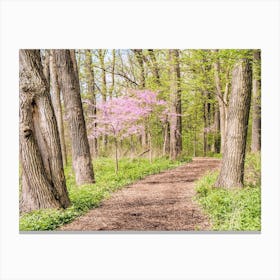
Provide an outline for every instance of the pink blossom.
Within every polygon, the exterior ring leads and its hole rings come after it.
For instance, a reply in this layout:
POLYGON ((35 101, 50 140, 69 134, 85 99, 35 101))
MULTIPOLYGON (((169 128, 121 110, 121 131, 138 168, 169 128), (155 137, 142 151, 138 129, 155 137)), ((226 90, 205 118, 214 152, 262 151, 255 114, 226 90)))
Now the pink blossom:
POLYGON ((135 91, 129 91, 123 96, 109 100, 105 102, 97 104, 97 113, 96 117, 92 119, 92 124, 89 126, 93 129, 93 124, 95 123, 98 125, 89 137, 98 137, 102 135, 108 135, 120 138, 122 139, 135 134, 140 134, 148 117, 155 112, 157 112, 157 116, 160 120, 165 119, 169 111, 167 107, 167 103, 163 100, 158 100, 157 93, 147 90, 142 91, 139 90, 135 91))

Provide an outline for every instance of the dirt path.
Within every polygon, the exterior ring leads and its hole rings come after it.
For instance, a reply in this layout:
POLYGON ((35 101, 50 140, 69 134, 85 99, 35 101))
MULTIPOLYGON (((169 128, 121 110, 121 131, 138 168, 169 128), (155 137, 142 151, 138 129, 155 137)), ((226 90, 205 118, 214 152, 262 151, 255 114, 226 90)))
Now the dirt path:
POLYGON ((110 198, 102 203, 100 207, 92 210, 77 219, 71 223, 64 226, 59 229, 65 231, 84 231, 109 230, 121 231, 125 230, 144 231, 153 231, 157 230, 166 231, 174 230, 177 231, 184 230, 188 231, 195 230, 210 230, 210 225, 208 220, 202 213, 200 208, 192 199, 195 194, 194 185, 194 181, 201 177, 206 171, 218 168, 220 163, 218 159, 208 158, 196 158, 190 163, 155 175, 151 175, 112 194, 110 198))

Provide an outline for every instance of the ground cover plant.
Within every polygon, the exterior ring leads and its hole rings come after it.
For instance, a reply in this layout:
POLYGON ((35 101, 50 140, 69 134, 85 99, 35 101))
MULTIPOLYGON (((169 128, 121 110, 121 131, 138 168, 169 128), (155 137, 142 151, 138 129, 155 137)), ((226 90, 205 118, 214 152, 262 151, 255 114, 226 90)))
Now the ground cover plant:
POLYGON ((203 208, 204 210, 209 216, 212 222, 212 230, 249 231, 261 231, 261 177, 260 170, 261 162, 259 153, 248 155, 245 164, 245 184, 243 188, 226 189, 224 188, 215 188, 214 185, 217 179, 218 172, 213 172, 209 173, 197 182, 197 194, 196 199, 203 208))

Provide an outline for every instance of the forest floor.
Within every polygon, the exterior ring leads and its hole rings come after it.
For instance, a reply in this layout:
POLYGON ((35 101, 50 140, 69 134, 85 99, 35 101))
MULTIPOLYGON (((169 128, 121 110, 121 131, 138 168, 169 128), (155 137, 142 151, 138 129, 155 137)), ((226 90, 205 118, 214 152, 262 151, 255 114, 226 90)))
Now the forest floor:
POLYGON ((193 199, 195 195, 195 181, 202 177, 208 171, 218 169, 220 165, 220 160, 212 158, 194 158, 192 162, 181 166, 155 175, 151 175, 116 192, 108 199, 103 201, 99 207, 92 210, 72 222, 61 227, 57 230, 64 231, 124 231, 128 230, 137 231, 178 231, 211 230, 211 225, 209 220, 202 212, 201 208, 193 199))

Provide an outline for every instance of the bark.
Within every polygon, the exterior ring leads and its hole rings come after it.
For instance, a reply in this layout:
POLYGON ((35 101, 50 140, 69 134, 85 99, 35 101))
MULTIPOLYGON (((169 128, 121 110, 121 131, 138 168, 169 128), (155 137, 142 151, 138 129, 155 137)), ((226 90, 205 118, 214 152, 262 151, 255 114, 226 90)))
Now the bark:
POLYGON ((100 49, 99 48, 98 53, 100 65, 102 72, 101 77, 102 75, 102 84, 101 88, 102 100, 104 102, 106 102, 107 96, 107 84, 106 77, 105 60, 104 62, 105 57, 104 50, 100 49))
MULTIPOLYGON (((78 64, 76 58, 76 54, 74 49, 70 49, 69 52, 70 52, 70 56, 74 70, 74 73, 77 81, 79 81, 79 77, 78 64)), ((78 58, 80 59, 80 57, 78 54, 78 58)), ((79 50, 78 53, 79 55, 79 50)), ((79 63, 80 65, 80 60, 79 63)))
POLYGON ((73 166, 77 185, 80 185, 94 182, 94 176, 88 140, 81 99, 78 75, 75 68, 75 61, 73 64, 73 59, 76 60, 71 55, 70 50, 55 50, 55 57, 57 65, 60 86, 63 96, 71 140, 73 166))
POLYGON ((67 156, 64 131, 63 117, 61 101, 60 93, 60 89, 58 81, 57 70, 55 58, 53 49, 50 52, 50 78, 52 93, 51 98, 53 106, 55 109, 54 111, 57 122, 57 123, 59 134, 61 149, 64 168, 67 164, 67 156))
POLYGON ((203 155, 206 156, 208 151, 210 150, 210 148, 208 142, 208 133, 210 128, 211 122, 211 117, 210 113, 211 105, 209 102, 210 98, 210 95, 208 91, 204 91, 203 93, 204 97, 203 110, 204 128, 203 135, 203 155))
POLYGON ((220 135, 220 117, 219 108, 216 104, 214 112, 214 136, 213 147, 212 149, 214 153, 220 153, 220 140, 221 142, 220 135))
POLYGON ((113 94, 115 83, 115 65, 116 51, 114 48, 112 51, 112 66, 111 81, 111 86, 109 90, 109 96, 111 100, 113 98, 113 94))
MULTIPOLYGON (((133 51, 134 53, 140 69, 140 78, 139 87, 140 89, 144 89, 146 84, 145 76, 144 61, 143 54, 143 50, 141 49, 133 49, 133 51)), ((146 147, 148 144, 147 130, 145 126, 145 129, 142 131, 140 140, 142 145, 142 147, 146 147)))
MULTIPOLYGON (((104 102, 106 102, 107 98, 107 84, 106 77, 105 60, 105 50, 99 49, 98 50, 98 54, 101 70, 102 68, 101 78, 102 76, 102 84, 101 88, 102 100, 104 102)), ((103 135, 102 138, 103 149, 106 149, 107 145, 108 139, 107 135, 103 135)))
POLYGON ((149 49, 148 51, 152 62, 152 71, 155 81, 158 87, 159 86, 161 85, 160 78, 159 69, 157 61, 155 56, 154 51, 153 49, 149 49))
POLYGON ((115 151, 115 172, 117 173, 119 169, 118 156, 118 141, 116 137, 114 137, 115 151))
MULTIPOLYGON (((220 78, 220 63, 218 57, 215 62, 213 64, 214 71, 214 75, 216 90, 216 96, 219 106, 220 122, 221 142, 221 153, 225 152, 224 151, 224 148, 226 141, 227 119, 228 108, 227 99, 229 87, 227 82, 226 86, 225 91, 223 94, 222 87, 222 86, 220 78)), ((214 52, 218 52, 218 50, 214 50, 214 52)))
POLYGON ((229 103, 229 107, 227 136, 227 140, 225 146, 220 173, 215 186, 219 187, 231 188, 236 187, 242 187, 244 178, 244 166, 246 145, 247 135, 251 96, 252 78, 251 62, 247 59, 242 59, 235 65, 232 76, 232 90, 229 103))
POLYGON ((251 150, 252 152, 256 152, 261 150, 261 76, 260 65, 261 55, 260 50, 254 50, 253 55, 253 63, 254 61, 253 68, 253 75, 252 96, 252 137, 251 150))
POLYGON ((171 81, 170 85, 171 89, 171 105, 170 128, 170 157, 173 161, 180 154, 182 150, 182 128, 181 105, 181 99, 180 76, 179 55, 179 51, 175 49, 169 50, 170 60, 170 73, 171 81))
POLYGON ((144 89, 145 87, 145 82, 146 84, 145 77, 144 61, 143 56, 143 50, 141 49, 133 49, 133 51, 137 60, 138 64, 140 68, 140 89, 144 89))
POLYGON ((46 80, 49 85, 50 81, 50 49, 49 51, 48 49, 44 51, 43 59, 42 60, 43 68, 43 72, 46 80))
POLYGON ((165 155, 169 155, 170 153, 170 125, 168 119, 167 117, 164 125, 164 136, 163 153, 165 155))
POLYGON ((49 94, 49 86, 43 72, 39 50, 20 50, 19 56, 20 60, 20 121, 19 130, 20 140, 20 155, 23 172, 22 189, 22 195, 20 203, 20 211, 25 212, 45 208, 67 208, 70 204, 63 169, 62 157, 60 147, 59 136, 55 117, 49 94))
MULTIPOLYGON (((87 49, 89 50, 85 50, 85 73, 87 85, 87 94, 89 95, 91 102, 91 114, 94 119, 96 118, 97 111, 96 106, 96 99, 95 80, 94 71, 92 67, 92 57, 91 50, 87 49)), ((95 157, 98 155, 98 143, 97 138, 94 137, 91 141, 91 148, 92 152, 95 157)), ((93 127, 93 131, 97 130, 97 123, 94 123, 93 127)))
POLYGON ((193 143, 193 156, 196 157, 197 155, 197 132, 195 126, 193 129, 194 136, 193 143))
POLYGON ((148 135, 148 139, 149 153, 149 162, 152 163, 152 136, 150 130, 149 130, 148 134, 147 137, 148 135))

